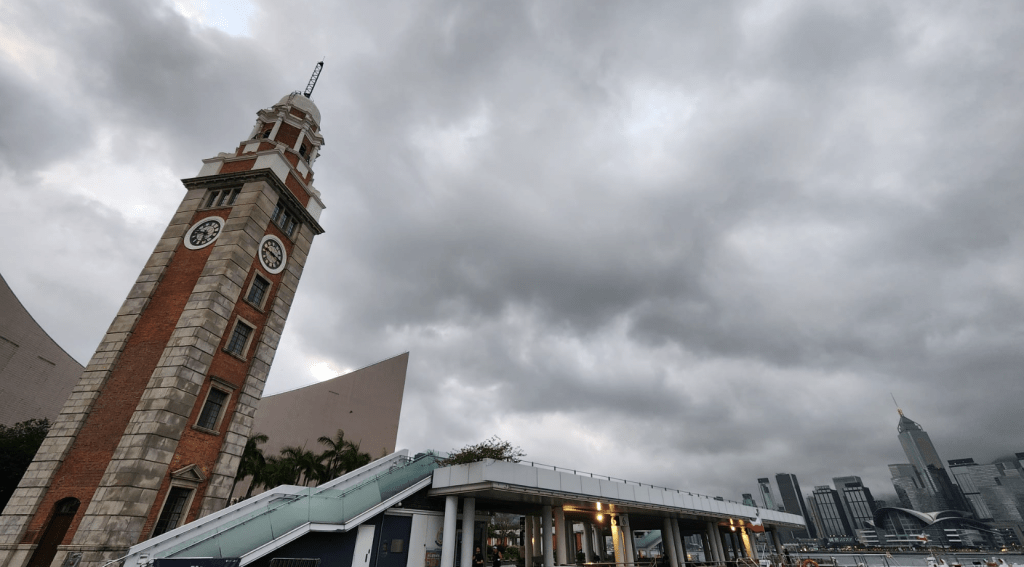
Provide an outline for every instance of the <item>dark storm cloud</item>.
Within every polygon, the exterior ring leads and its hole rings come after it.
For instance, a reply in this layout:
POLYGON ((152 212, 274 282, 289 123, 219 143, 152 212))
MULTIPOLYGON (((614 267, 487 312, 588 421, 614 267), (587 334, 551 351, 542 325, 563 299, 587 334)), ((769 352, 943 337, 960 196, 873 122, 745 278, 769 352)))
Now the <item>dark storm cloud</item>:
POLYGON ((1 117, 0 162, 19 176, 0 177, 4 190, 44 191, 64 204, 40 214, 29 197, 10 200, 23 228, 59 222, 108 250, 109 277, 98 274, 76 249, 59 255, 68 234, 42 234, 24 251, 0 254, 0 270, 48 330, 78 303, 92 305, 73 327, 79 359, 87 357, 178 200, 173 178, 193 176, 203 158, 231 149, 250 132, 254 112, 305 84, 305 73, 326 53, 326 67, 315 92, 327 144, 317 165, 317 182, 327 206, 271 379, 271 390, 309 382, 305 367, 314 359, 353 369, 407 350, 411 356, 399 445, 448 449, 500 433, 540 461, 737 498, 761 476, 793 471, 807 488, 843 474, 860 474, 877 493, 889 492, 886 463, 902 461, 889 392, 930 431, 943 457, 990 458, 1022 449, 1014 419, 1020 394, 1024 252, 1022 166, 1021 10, 1015 4, 650 2, 641 4, 550 2, 491 4, 439 1, 420 3, 261 4, 245 38, 192 24, 168 6, 111 2, 81 3, 70 14, 44 4, 6 5, 3 16, 31 48, 6 50, 0 61, 0 98, 25 101, 24 112, 1 117), (95 168, 131 169, 123 184, 154 179, 147 211, 122 208, 95 168), (72 294, 62 275, 71 272, 88 283, 72 294), (51 56, 35 71, 18 52, 51 56), (134 234, 132 246, 118 245, 118 233, 134 234))

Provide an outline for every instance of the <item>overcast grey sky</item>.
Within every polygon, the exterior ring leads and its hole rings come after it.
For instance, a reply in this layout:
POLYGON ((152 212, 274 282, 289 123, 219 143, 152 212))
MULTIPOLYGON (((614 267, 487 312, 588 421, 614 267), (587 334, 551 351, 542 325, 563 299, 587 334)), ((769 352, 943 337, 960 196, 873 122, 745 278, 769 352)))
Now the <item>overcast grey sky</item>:
POLYGON ((942 457, 986 460, 1024 449, 1021 420, 1024 322, 1024 70, 1024 4, 1017 2, 386 2, 141 2, 133 0, 5 0, 0 6, 0 206, 7 236, 0 250, 0 272, 44 328, 79 361, 87 362, 184 193, 179 180, 196 175, 204 158, 232 149, 251 132, 256 112, 305 85, 316 60, 328 58, 315 93, 326 142, 315 182, 327 206, 273 370, 267 392, 293 388, 410 350, 411 357, 398 446, 446 450, 500 434, 537 461, 737 499, 761 476, 793 471, 807 490, 840 475, 859 474, 876 493, 892 493, 886 464, 902 461, 891 394, 930 433, 942 457))

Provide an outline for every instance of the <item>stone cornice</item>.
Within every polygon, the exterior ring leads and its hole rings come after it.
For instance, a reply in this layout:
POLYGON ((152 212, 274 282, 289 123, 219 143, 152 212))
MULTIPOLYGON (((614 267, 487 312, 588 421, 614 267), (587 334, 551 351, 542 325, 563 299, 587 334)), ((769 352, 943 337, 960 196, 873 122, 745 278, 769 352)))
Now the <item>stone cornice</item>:
POLYGON ((281 196, 290 206, 289 208, 295 212, 301 217, 302 221, 311 227, 315 234, 323 234, 324 230, 318 222, 292 193, 271 169, 265 168, 255 170, 218 174, 181 180, 186 189, 208 189, 226 186, 235 186, 254 181, 265 181, 272 185, 281 196))

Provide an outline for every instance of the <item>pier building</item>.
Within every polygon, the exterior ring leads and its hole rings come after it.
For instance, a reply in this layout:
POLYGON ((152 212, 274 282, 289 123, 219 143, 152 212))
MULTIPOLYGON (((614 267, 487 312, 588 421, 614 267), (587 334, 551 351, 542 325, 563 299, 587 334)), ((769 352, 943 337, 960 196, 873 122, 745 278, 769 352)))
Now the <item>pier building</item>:
POLYGON ((444 467, 431 452, 410 456, 402 450, 316 488, 282 486, 131 547, 123 567, 190 565, 198 558, 228 559, 240 566, 327 565, 338 567, 469 567, 475 547, 486 547, 487 526, 493 513, 523 515, 523 551, 526 567, 549 567, 574 563, 579 552, 589 561, 613 561, 625 566, 636 565, 638 557, 633 531, 659 532, 668 566, 681 567, 698 557, 714 564, 759 559, 752 532, 763 531, 776 554, 782 554, 780 529, 804 529, 802 516, 750 506, 689 492, 535 463, 486 460, 444 467))

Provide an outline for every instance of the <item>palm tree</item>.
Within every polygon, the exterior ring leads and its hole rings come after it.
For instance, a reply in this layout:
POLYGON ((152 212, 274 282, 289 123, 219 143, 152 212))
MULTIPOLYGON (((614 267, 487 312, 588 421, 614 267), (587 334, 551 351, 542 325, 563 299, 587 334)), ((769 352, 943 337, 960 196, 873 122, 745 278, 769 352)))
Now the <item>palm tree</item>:
POLYGON ((344 461, 345 467, 345 472, 355 470, 370 463, 373 459, 369 453, 360 452, 360 444, 355 444, 349 443, 349 450, 346 452, 344 461))
POLYGON ((271 489, 283 485, 296 484, 297 478, 297 474, 294 460, 279 454, 279 456, 271 456, 266 458, 266 466, 260 483, 264 488, 271 489))
POLYGON ((266 459, 259 445, 267 442, 269 438, 267 435, 260 433, 254 433, 247 441, 242 453, 239 467, 233 482, 231 494, 233 494, 235 487, 240 480, 251 476, 252 480, 246 493, 246 498, 250 498, 254 487, 258 484, 262 484, 262 478, 266 468, 266 459))
POLYGON ((321 455, 321 458, 325 463, 326 468, 325 475, 329 480, 347 472, 342 470, 346 453, 350 450, 351 443, 344 439, 344 431, 339 429, 334 438, 326 436, 322 436, 318 438, 318 442, 328 447, 321 455))
POLYGON ((321 460, 325 462, 325 477, 323 481, 332 479, 370 463, 373 459, 370 454, 360 452, 360 445, 344 439, 344 431, 339 429, 334 438, 323 436, 317 440, 328 448, 321 456, 321 460))
POLYGON ((286 463, 291 466, 293 473, 293 479, 290 484, 300 484, 304 486, 308 486, 310 482, 318 482, 320 478, 324 476, 323 467, 320 456, 302 447, 289 446, 281 449, 282 462, 286 463))

